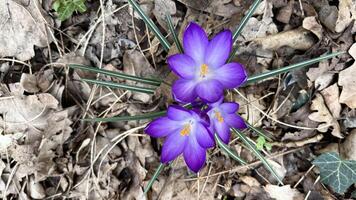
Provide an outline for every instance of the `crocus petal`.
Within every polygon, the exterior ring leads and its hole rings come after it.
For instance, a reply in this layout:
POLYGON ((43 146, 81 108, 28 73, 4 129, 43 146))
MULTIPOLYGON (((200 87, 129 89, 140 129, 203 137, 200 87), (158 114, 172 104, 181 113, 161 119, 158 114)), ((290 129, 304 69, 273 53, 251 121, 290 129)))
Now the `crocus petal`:
POLYGON ((247 77, 246 71, 245 70, 243 66, 239 63, 228 63, 217 69, 216 70, 214 74, 215 75, 214 78, 220 82, 224 87, 225 88, 229 88, 229 89, 237 87, 246 81, 247 77))
POLYGON ((248 127, 247 126, 243 119, 238 115, 236 114, 227 114, 229 115, 225 115, 224 118, 227 124, 232 127, 240 129, 244 129, 248 127))
POLYGON ((164 142, 162 147, 161 160, 162 163, 166 163, 172 160, 173 160, 181 154, 186 147, 189 137, 180 135, 179 132, 176 132, 176 133, 169 135, 164 142))
POLYGON ((195 129, 195 133, 191 133, 194 134, 195 134, 199 145, 204 148, 210 148, 214 146, 215 144, 214 139, 213 139, 208 131, 202 124, 198 123, 197 122, 195 129))
POLYGON ((206 150, 199 145, 194 137, 190 137, 189 140, 183 153, 184 159, 187 165, 190 169, 196 173, 202 168, 205 162, 206 158, 206 150))
POLYGON ((226 102, 228 103, 224 103, 219 106, 220 109, 225 113, 231 114, 232 113, 236 113, 239 108, 239 104, 232 102, 226 102))
POLYGON ((228 59, 231 49, 232 45, 232 34, 230 30, 224 30, 215 36, 209 43, 206 50, 205 57, 205 62, 208 66, 213 68, 217 68, 225 64, 227 59, 228 59))
POLYGON ((179 79, 175 81, 172 87, 172 90, 173 96, 176 101, 185 103, 194 101, 196 99, 197 95, 195 91, 196 86, 196 82, 193 80, 191 80, 179 79))
POLYGON ((174 105, 170 105, 167 111, 167 117, 173 120, 178 121, 186 120, 186 119, 191 117, 191 116, 190 112, 182 107, 174 105))
POLYGON ((180 126, 177 122, 172 120, 167 117, 160 117, 149 123, 147 127, 146 127, 144 131, 149 135, 152 137, 164 137, 174 132, 179 130, 180 126))
POLYGON ((199 65, 203 64, 204 60, 204 56, 209 42, 207 36, 205 32, 198 24, 191 22, 187 27, 184 33, 183 37, 183 41, 184 53, 188 55, 196 61, 198 65, 199 65))
POLYGON ((200 98, 204 101, 209 102, 209 103, 218 101, 223 95, 223 88, 220 82, 215 80, 206 80, 208 81, 203 81, 199 83, 196 87, 196 92, 200 98))
POLYGON ((209 104, 210 109, 211 108, 218 107, 223 103, 224 97, 223 96, 217 101, 209 104))
POLYGON ((168 63, 170 67, 176 74, 182 78, 187 79, 192 79, 194 76, 196 68, 197 70, 197 65, 193 59, 189 56, 184 54, 176 54, 169 57, 168 58, 168 63))
MULTIPOLYGON (((228 144, 229 140, 230 140, 230 136, 231 134, 229 126, 224 122, 219 122, 219 121, 215 119, 213 120, 214 126, 215 132, 216 132, 222 141, 226 144, 228 144)), ((225 118, 224 119, 225 121, 225 118)))

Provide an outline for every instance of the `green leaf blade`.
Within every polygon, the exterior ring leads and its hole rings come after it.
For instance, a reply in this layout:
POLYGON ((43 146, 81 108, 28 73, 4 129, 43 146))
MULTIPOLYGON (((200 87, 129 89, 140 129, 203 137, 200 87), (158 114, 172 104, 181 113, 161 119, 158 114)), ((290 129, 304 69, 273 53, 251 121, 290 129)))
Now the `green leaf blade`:
POLYGON ((182 53, 184 52, 183 48, 176 33, 173 25, 171 16, 168 14, 167 13, 166 18, 167 22, 169 27, 169 29, 173 37, 174 41, 174 42, 179 52, 182 53))
POLYGON ((150 94, 154 94, 155 90, 155 89, 140 87, 139 86, 127 85, 119 83, 104 81, 92 79, 88 79, 82 78, 84 79, 80 79, 85 82, 102 86, 104 86, 112 88, 118 88, 126 90, 128 90, 132 91, 145 93, 150 94))
POLYGON ((137 12, 148 27, 156 36, 165 50, 167 53, 170 48, 170 45, 168 41, 163 35, 158 28, 154 23, 144 12, 136 2, 135 0, 128 0, 129 4, 132 5, 133 9, 137 12))
POLYGON ((257 9, 259 5, 262 1, 263 0, 255 0, 253 4, 251 6, 248 12, 243 18, 240 22, 239 26, 237 27, 233 33, 233 43, 235 43, 238 37, 242 31, 243 29, 246 25, 248 21, 254 13, 256 9, 257 9))
POLYGON ((249 141, 245 135, 236 129, 232 128, 233 132, 240 138, 241 138, 242 142, 247 146, 264 165, 272 174, 278 181, 282 186, 283 184, 283 183, 281 179, 270 164, 268 162, 253 144, 249 141))
POLYGON ((326 184, 332 187, 334 191, 341 194, 345 192, 352 184, 356 183, 356 160, 342 160, 337 153, 333 152, 329 152, 321 155, 315 159, 312 163, 319 167, 320 171, 321 181, 326 184))
POLYGON ((248 127, 250 129, 256 133, 260 136, 264 137, 266 139, 270 142, 274 141, 264 133, 265 132, 261 130, 257 128, 256 128, 250 124, 246 122, 246 124, 248 127))
POLYGON ((146 84, 155 86, 159 86, 160 85, 162 81, 160 80, 148 78, 139 77, 137 76, 129 75, 122 73, 102 69, 94 67, 87 66, 78 64, 69 64, 68 66, 71 68, 75 69, 79 69, 96 73, 98 73, 106 75, 113 77, 134 81, 146 84))
POLYGON ((215 140, 220 148, 225 152, 232 158, 236 161, 244 165, 245 165, 248 163, 234 153, 226 144, 222 141, 221 140, 217 134, 214 135, 215 139, 215 140))
MULTIPOLYGON (((238 27, 237 27, 233 33, 233 43, 231 44, 235 44, 237 40, 238 36, 239 36, 243 29, 246 25, 248 21, 254 13, 256 9, 257 9, 259 5, 262 1, 263 0, 255 0, 248 12, 243 18, 240 23, 238 27)), ((229 57, 228 62, 230 62, 233 58, 238 50, 238 49, 237 45, 233 50, 229 57)))
POLYGON ((154 182, 157 178, 163 169, 164 169, 165 165, 166 164, 161 163, 160 164, 156 170, 153 176, 148 183, 145 189, 144 190, 144 194, 145 194, 149 191, 152 186, 154 182))
POLYGON ((244 85, 248 85, 264 79, 279 75, 283 73, 290 72, 288 71, 294 70, 311 65, 327 59, 333 58, 333 57, 341 55, 345 53, 346 52, 335 52, 337 53, 333 53, 321 56, 317 58, 312 59, 298 63, 294 64, 284 67, 267 72, 261 74, 250 76, 244 84, 244 85))
POLYGON ((83 119, 83 121, 100 122, 113 122, 124 121, 141 120, 153 119, 164 115, 166 114, 166 111, 159 111, 161 112, 156 112, 139 115, 131 116, 122 116, 106 118, 89 118, 83 119))

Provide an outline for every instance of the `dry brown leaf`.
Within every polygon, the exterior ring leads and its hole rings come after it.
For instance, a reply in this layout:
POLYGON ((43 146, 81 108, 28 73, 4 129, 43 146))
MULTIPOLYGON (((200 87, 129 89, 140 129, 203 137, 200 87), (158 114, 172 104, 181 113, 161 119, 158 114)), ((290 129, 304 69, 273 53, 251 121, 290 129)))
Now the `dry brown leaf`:
POLYGON ((35 199, 41 199, 45 198, 46 194, 45 195, 45 191, 43 187, 39 182, 35 182, 35 180, 32 175, 30 178, 30 179, 28 187, 29 192, 31 197, 35 199))
POLYGON ((338 119, 340 116, 341 109, 341 105, 339 101, 339 88, 337 84, 338 83, 336 83, 321 91, 321 93, 323 96, 326 104, 334 118, 338 119))
POLYGON ((45 21, 44 16, 41 9, 41 5, 39 1, 30 0, 28 1, 22 1, 4 0, 0 2, 0 17, 1 21, 0 38, 0 57, 13 56, 22 61, 28 60, 35 55, 34 49, 34 45, 42 47, 47 46, 47 42, 51 42, 47 40, 46 28, 45 21))
POLYGON ((297 189, 292 189, 290 185, 280 186, 268 184, 268 185, 265 186, 264 189, 270 196, 276 200, 302 200, 304 199, 304 195, 300 193, 297 189))
POLYGON ((243 176, 239 178, 241 179, 240 180, 244 183, 251 187, 260 187, 261 185, 258 181, 258 180, 250 176, 243 176))
POLYGON ((184 4, 189 7, 199 10, 215 14, 221 16, 226 17, 230 17, 234 14, 238 13, 241 10, 237 8, 239 7, 234 6, 231 0, 222 0, 218 1, 204 0, 193 0, 195 1, 189 0, 177 0, 180 2, 184 4))
POLYGON ((22 73, 20 81, 20 84, 26 92, 32 93, 36 93, 40 91, 40 89, 37 85, 37 77, 33 74, 22 73))
POLYGON ((279 21, 283 23, 288 24, 292 15, 293 11, 293 9, 294 1, 289 1, 287 5, 283 7, 279 10, 277 15, 276 18, 279 21))
MULTIPOLYGON (((123 60, 124 68, 124 73, 137 76, 149 78, 156 77, 156 72, 146 58, 138 51, 131 51, 133 52, 128 52, 124 54, 123 60)), ((132 92, 132 98, 138 100, 142 102, 147 103, 152 100, 152 95, 143 93, 136 92, 132 92)), ((136 83, 133 81, 125 81, 129 84, 134 84, 138 86, 144 87, 148 87, 149 86, 140 83, 136 83)))
POLYGON ((326 132, 328 129, 328 127, 333 126, 332 135, 339 138, 343 138, 342 133, 341 135, 340 127, 337 121, 331 114, 325 104, 323 98, 321 94, 317 93, 315 99, 312 101, 311 110, 316 111, 316 112, 311 113, 308 117, 309 119, 313 121, 320 122, 318 131, 322 132, 326 132), (326 128, 321 128, 324 127, 326 128))
MULTIPOLYGON (((278 162, 277 162, 271 159, 267 159, 268 162, 274 170, 279 178, 282 180, 283 180, 287 172, 287 170, 284 166, 283 163, 283 159, 282 158, 284 157, 280 157, 280 161, 279 162, 283 164, 279 164, 278 162)), ((276 180, 277 180, 271 173, 270 175, 271 179, 276 180)))
MULTIPOLYGON (((153 13, 159 24, 167 30, 168 30, 168 27, 166 19, 166 14, 170 15, 174 15, 176 12, 176 6, 174 1, 170 0, 154 0, 154 6, 153 13)), ((174 20, 173 18, 172 21, 174 20)))
MULTIPOLYGON (((303 139, 298 141, 284 142, 274 142, 270 144, 273 146, 286 147, 290 148, 295 147, 300 147, 308 144, 320 142, 324 137, 322 134, 319 134, 315 136, 310 138, 303 139)), ((294 133, 292 134, 296 134, 298 133, 294 133)))
POLYGON ((303 23, 303 28, 304 28, 310 31, 316 35, 319 39, 319 40, 322 39, 323 33, 323 29, 321 25, 317 20, 315 16, 310 16, 312 17, 308 17, 304 18, 303 23))
POLYGON ((310 35, 310 31, 306 30, 302 28, 298 28, 293 30, 282 32, 272 35, 266 37, 260 38, 255 39, 254 42, 262 46, 263 49, 277 50, 278 49, 285 46, 291 47, 291 48, 299 50, 306 50, 312 47, 315 43, 313 39, 310 35))
MULTIPOLYGON (((338 17, 336 22, 335 31, 339 33, 344 31, 351 23, 354 20, 356 20, 356 2, 352 0, 340 0, 338 9, 339 7, 338 17)), ((355 24, 352 31, 354 33, 356 30, 356 24, 355 24)))
POLYGON ((322 90, 327 87, 332 83, 334 77, 334 73, 330 72, 326 72, 324 73, 318 77, 317 78, 314 83, 315 89, 316 87, 318 91, 322 90))
POLYGON ((42 93, 42 94, 26 96, 16 96, 4 98, 0 100, 0 112, 3 116, 0 120, 1 127, 5 127, 5 133, 23 132, 27 129, 34 129, 38 131, 43 130, 47 125, 47 120, 50 115, 52 111, 58 109, 59 104, 57 100, 51 95, 46 93, 42 93))
MULTIPOLYGON (((349 107, 353 109, 356 108, 356 86, 355 88, 356 82, 355 76, 356 72, 356 61, 354 61, 353 65, 342 71, 339 74, 338 84, 343 87, 342 90, 340 97, 340 103, 344 103, 345 104, 349 107)), ((356 43, 354 43, 349 50, 349 54, 356 60, 356 43)))
POLYGON ((309 80, 314 82, 315 81, 325 73, 331 70, 332 68, 328 60, 324 60, 326 61, 320 61, 318 67, 313 68, 309 68, 308 72, 306 74, 309 80))
POLYGON ((251 41, 257 38, 263 38, 269 35, 273 35, 278 33, 278 31, 277 27, 272 18, 273 16, 273 7, 272 2, 267 1, 263 1, 257 9, 256 8, 255 14, 262 15, 263 15, 261 20, 260 20, 256 17, 251 17, 242 31, 239 37, 238 38, 239 41, 251 41))
POLYGON ((335 27, 338 13, 338 10, 336 6, 331 6, 328 4, 323 4, 321 8, 318 13, 319 17, 320 20, 323 25, 327 27, 330 31, 335 31, 335 27))
MULTIPOLYGON (((262 124, 262 122, 260 120, 262 117, 263 116, 261 112, 254 107, 256 107, 262 110, 265 110, 266 108, 265 104, 264 104, 263 100, 259 100, 260 96, 252 94, 247 94, 246 96, 249 101, 252 105, 247 104, 241 107, 239 111, 239 113, 244 113, 240 115, 245 119, 247 119, 249 124, 253 124, 257 127, 261 126, 262 124)), ((244 102, 243 100, 240 102, 244 102)))
POLYGON ((353 129, 350 134, 346 137, 345 141, 341 144, 340 145, 340 152, 344 159, 351 160, 356 160, 356 129, 353 129))

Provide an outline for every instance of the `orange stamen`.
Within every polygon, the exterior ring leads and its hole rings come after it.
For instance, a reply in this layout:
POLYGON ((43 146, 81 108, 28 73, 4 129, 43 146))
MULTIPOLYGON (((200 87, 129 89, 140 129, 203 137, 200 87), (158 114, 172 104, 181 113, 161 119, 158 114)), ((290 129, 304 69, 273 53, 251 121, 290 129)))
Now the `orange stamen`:
POLYGON ((182 136, 186 136, 190 134, 191 130, 191 128, 190 124, 186 124, 186 126, 185 124, 183 128, 180 132, 180 133, 182 136))
POLYGON ((208 65, 204 64, 202 64, 200 68, 200 75, 201 77, 205 77, 208 73, 209 69, 208 65))
POLYGON ((222 116, 220 112, 216 111, 215 112, 215 116, 219 122, 224 122, 224 118, 222 116))

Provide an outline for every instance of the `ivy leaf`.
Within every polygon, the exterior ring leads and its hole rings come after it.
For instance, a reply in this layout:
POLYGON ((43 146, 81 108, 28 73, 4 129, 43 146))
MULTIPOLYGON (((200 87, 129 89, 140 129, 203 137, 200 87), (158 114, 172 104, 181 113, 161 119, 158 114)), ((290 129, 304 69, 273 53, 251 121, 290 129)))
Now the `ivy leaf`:
POLYGON ((82 13, 86 11, 85 0, 56 0, 52 6, 53 9, 58 13, 59 17, 60 20, 63 21, 71 17, 73 13, 74 12, 76 11, 82 13))
POLYGON ((264 144, 265 146, 266 141, 264 137, 259 136, 257 139, 256 148, 261 151, 262 149, 263 151, 264 144))
POLYGON ((355 198, 356 200, 356 191, 353 191, 351 195, 351 198, 355 198))
POLYGON ((356 183, 356 160, 342 160, 337 153, 333 152, 329 152, 321 155, 314 160, 313 164, 319 167, 320 171, 321 181, 325 184, 331 186, 335 192, 340 193, 344 193, 352 184, 356 183))
POLYGON ((265 137, 261 136, 260 135, 257 139, 256 148, 261 151, 261 149, 262 151, 264 147, 265 148, 269 151, 272 149, 272 145, 266 141, 265 137))

